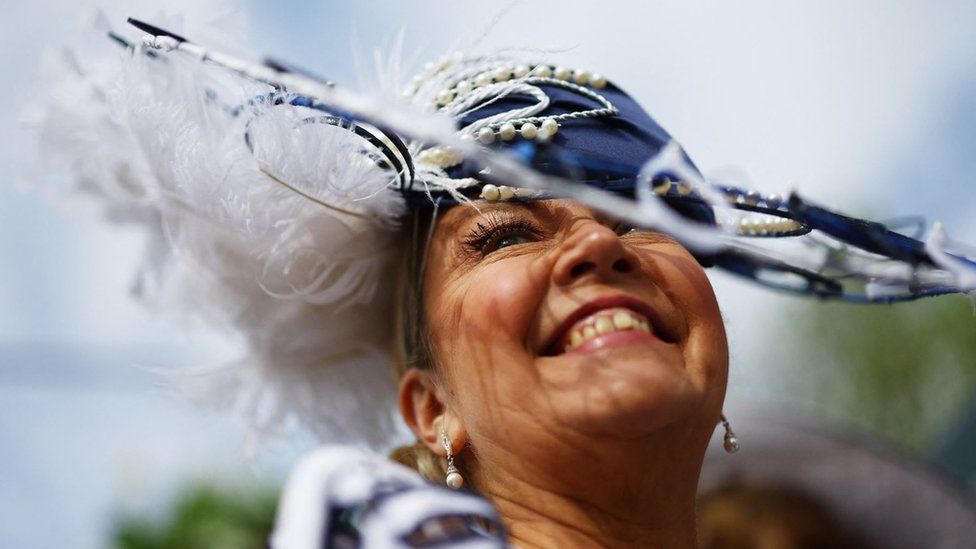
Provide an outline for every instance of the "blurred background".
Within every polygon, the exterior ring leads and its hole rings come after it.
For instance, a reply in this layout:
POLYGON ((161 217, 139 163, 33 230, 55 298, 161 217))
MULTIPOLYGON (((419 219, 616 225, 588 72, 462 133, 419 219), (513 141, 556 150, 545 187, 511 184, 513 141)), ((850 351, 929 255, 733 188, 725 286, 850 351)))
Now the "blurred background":
MULTIPOLYGON (((506 4, 491 2, 236 2, 170 0, 164 9, 200 22, 232 9, 246 18, 252 49, 298 64, 340 82, 356 82, 355 57, 367 60, 404 28, 409 56, 418 63, 456 49, 545 48, 569 64, 602 72, 636 96, 683 145, 707 175, 730 176, 771 194, 798 189, 809 198, 852 214, 881 220, 913 214, 943 221, 954 239, 976 244, 976 40, 976 3, 966 1, 787 4, 768 0, 690 6, 686 3, 541 1, 506 4)), ((50 189, 27 185, 37 158, 33 134, 19 120, 20 108, 39 92, 33 86, 42 52, 60 47, 95 6, 120 27, 129 15, 152 21, 163 5, 143 0, 82 5, 62 0, 36 0, 7 6, 1 23, 4 115, 0 120, 0 228, 0 530, 1 547, 192 547, 193 536, 204 532, 213 546, 244 547, 247 532, 264 531, 286 470, 311 441, 276 443, 247 458, 244 426, 234 415, 190 409, 166 386, 158 370, 182 364, 209 365, 235 357, 235 343, 197 329, 172 324, 137 306, 127 294, 141 251, 141 234, 101 222, 90 204, 53 198, 50 189)), ((728 406, 781 406, 850 429, 872 433, 902 452, 919 457, 963 483, 976 483, 976 319, 971 301, 956 296, 888 307, 827 304, 771 293, 720 273, 711 273, 729 328, 732 358, 728 406)))

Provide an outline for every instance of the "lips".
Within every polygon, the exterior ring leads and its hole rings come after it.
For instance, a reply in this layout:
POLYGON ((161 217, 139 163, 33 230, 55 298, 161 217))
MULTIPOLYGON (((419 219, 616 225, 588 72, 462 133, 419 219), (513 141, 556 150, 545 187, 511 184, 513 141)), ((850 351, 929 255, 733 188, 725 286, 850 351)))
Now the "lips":
POLYGON ((545 355, 552 356, 579 349, 604 347, 601 343, 609 341, 633 341, 650 339, 654 337, 673 344, 674 339, 668 334, 655 311, 646 302, 626 295, 604 296, 587 302, 574 311, 558 326, 545 349, 545 355))

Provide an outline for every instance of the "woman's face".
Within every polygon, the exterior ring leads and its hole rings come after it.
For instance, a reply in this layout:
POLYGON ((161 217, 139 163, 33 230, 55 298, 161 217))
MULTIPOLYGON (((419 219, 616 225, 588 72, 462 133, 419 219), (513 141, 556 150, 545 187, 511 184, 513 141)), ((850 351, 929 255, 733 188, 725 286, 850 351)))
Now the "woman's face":
POLYGON ((633 231, 577 203, 563 199, 522 203, 495 203, 453 207, 438 218, 428 252, 424 288, 426 318, 447 404, 463 426, 472 446, 545 443, 552 437, 641 437, 672 424, 715 426, 726 388, 728 354, 724 327, 712 289, 700 265, 685 248, 661 232, 633 231))

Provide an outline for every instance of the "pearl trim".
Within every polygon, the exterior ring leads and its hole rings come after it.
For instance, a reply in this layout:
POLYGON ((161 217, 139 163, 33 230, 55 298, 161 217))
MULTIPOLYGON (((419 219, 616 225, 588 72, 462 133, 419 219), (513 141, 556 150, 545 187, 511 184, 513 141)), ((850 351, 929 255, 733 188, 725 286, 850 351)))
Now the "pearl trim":
MULTIPOLYGON (((526 139, 550 139, 558 132, 559 121, 615 115, 619 112, 606 98, 583 86, 587 85, 595 89, 603 89, 608 82, 602 75, 582 69, 571 69, 559 66, 539 65, 532 67, 525 65, 517 65, 513 67, 496 67, 465 78, 455 83, 453 87, 440 90, 428 107, 439 110, 451 107, 465 99, 476 90, 507 82, 514 78, 525 84, 534 85, 543 84, 561 87, 582 94, 599 103, 601 108, 561 114, 549 117, 529 116, 496 121, 485 126, 504 141, 512 140, 517 134, 526 139)), ((404 94, 407 98, 415 95, 422 85, 444 69, 464 59, 459 53, 453 58, 443 58, 437 63, 427 63, 424 73, 414 78, 404 94)), ((477 128, 476 135, 482 143, 489 144, 495 141, 477 128)))
MULTIPOLYGON (((731 187, 723 187, 722 191, 731 207, 744 206, 769 210, 770 213, 758 212, 754 214, 746 214, 733 221, 736 233, 742 236, 766 236, 770 237, 791 236, 805 229, 804 225, 785 216, 787 212, 783 198, 779 195, 774 194, 765 196, 754 190, 745 191, 731 187)), ((653 192, 659 196, 688 196, 692 194, 693 187, 684 182, 678 182, 667 179, 653 181, 653 192)))
POLYGON ((541 194, 535 190, 508 186, 489 184, 485 184, 482 188, 479 197, 488 202, 506 202, 518 198, 531 198, 541 194))
MULTIPOLYGON (((597 91, 607 86, 607 81, 602 75, 580 68, 573 68, 543 64, 532 65, 492 61, 484 64, 480 57, 466 57, 460 52, 425 65, 423 72, 413 78, 403 93, 405 98, 418 102, 420 93, 427 109, 458 116, 507 94, 518 94, 531 98, 535 102, 478 120, 458 130, 459 138, 474 140, 487 147, 499 141, 511 142, 517 138, 542 142, 554 139, 564 121, 617 115, 619 111, 608 99, 597 91), (598 104, 597 108, 545 116, 540 116, 549 108, 549 97, 542 85, 565 89, 586 97, 598 104)), ((445 178, 443 170, 459 164, 463 159, 460 154, 446 146, 437 146, 417 152, 417 159, 419 180, 428 181, 432 177, 445 178)))

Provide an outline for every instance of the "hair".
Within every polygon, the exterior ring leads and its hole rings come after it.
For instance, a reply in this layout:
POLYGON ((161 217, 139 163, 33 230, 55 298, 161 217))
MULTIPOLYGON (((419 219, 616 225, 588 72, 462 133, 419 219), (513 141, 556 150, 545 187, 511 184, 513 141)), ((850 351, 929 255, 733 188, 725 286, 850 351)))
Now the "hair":
MULTIPOLYGON (((433 371, 437 375, 435 356, 423 308, 424 268, 429 237, 435 225, 438 207, 434 206, 431 210, 413 210, 404 220, 404 239, 398 269, 396 300, 396 320, 393 368, 394 377, 398 383, 410 368, 433 371)), ((394 449, 388 456, 394 461, 414 469, 424 478, 432 482, 441 482, 446 476, 447 461, 436 454, 420 440, 414 443, 394 449)))

